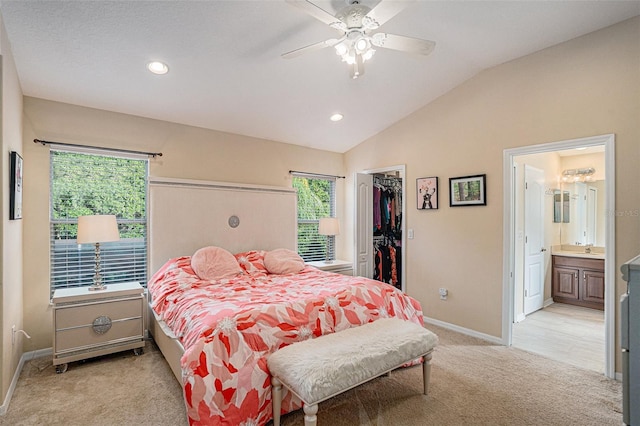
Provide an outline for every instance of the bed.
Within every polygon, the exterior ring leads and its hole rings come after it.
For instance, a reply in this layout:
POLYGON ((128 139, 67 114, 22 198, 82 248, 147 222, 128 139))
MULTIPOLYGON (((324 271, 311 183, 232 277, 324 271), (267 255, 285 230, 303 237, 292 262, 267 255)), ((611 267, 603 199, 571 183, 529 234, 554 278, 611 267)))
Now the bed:
MULTIPOLYGON (((294 273, 274 273, 266 268, 265 260, 270 253, 296 250, 296 193, 289 188, 156 178, 150 180, 150 266, 153 274, 148 283, 149 309, 148 328, 183 389, 189 423, 196 425, 265 425, 272 417, 270 383, 265 357, 279 348, 303 340, 353 327, 385 317, 396 317, 422 324, 423 318, 419 303, 390 285, 360 277, 351 277, 319 270, 304 264, 294 273), (236 261, 242 271, 213 279, 201 279, 192 266, 193 258, 203 247, 225 248, 236 261)), ((285 392, 282 407, 285 413, 300 408, 300 402, 285 392)))
MULTIPOLYGON (((183 386, 187 414, 191 424, 263 425, 272 418, 269 373, 266 364, 267 356, 279 348, 303 340, 361 325, 381 318, 396 317, 422 324, 422 313, 419 303, 388 284, 359 277, 352 277, 322 271, 307 265, 300 273, 279 275, 255 270, 231 278, 211 281, 200 279, 192 268, 190 255, 169 260, 149 281, 148 289, 152 299, 151 305, 156 321, 175 336, 184 350, 180 360, 180 379, 183 386)), ((265 250, 237 254, 240 259, 250 259, 247 263, 255 266, 264 258, 265 250)), ((284 394, 282 408, 287 412, 300 408, 300 402, 290 395, 284 394)))

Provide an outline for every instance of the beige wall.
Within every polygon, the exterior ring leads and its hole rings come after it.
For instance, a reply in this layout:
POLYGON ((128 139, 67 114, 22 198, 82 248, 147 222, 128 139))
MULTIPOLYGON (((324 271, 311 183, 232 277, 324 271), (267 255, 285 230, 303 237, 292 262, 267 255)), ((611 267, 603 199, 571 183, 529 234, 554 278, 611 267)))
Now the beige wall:
MULTIPOLYGON (((51 346, 51 315, 48 303, 48 149, 30 142, 34 137, 74 143, 164 152, 164 156, 151 162, 151 175, 160 176, 290 186, 289 169, 334 174, 348 173, 346 181, 338 180, 339 217, 343 218, 343 231, 337 242, 340 258, 353 258, 353 172, 406 163, 407 196, 414 194, 416 177, 440 176, 440 210, 418 212, 409 202, 404 223, 416 233, 405 249, 407 260, 407 292, 420 301, 427 316, 495 336, 500 336, 502 317, 502 159, 503 149, 609 133, 616 133, 616 209, 621 212, 616 221, 616 265, 640 252, 640 220, 630 213, 640 209, 640 194, 634 187, 640 179, 640 59, 640 17, 482 72, 450 92, 343 155, 164 122, 30 98, 24 100, 25 127, 24 154, 29 180, 25 179, 25 198, 24 253, 30 253, 29 267, 24 269, 24 326, 34 337, 30 350, 51 346), (448 178, 486 172, 488 206, 448 208, 448 178), (438 300, 438 287, 449 288, 449 300, 438 300)), ((617 297, 624 291, 623 283, 617 279, 617 297)))
MULTIPOLYGON (((415 229, 415 238, 407 243, 407 292, 419 300, 427 316, 494 336, 501 336, 502 310, 503 224, 503 153, 505 149, 612 133, 616 135, 616 261, 617 266, 640 252, 640 219, 630 213, 640 210, 640 193, 637 189, 640 174, 640 17, 619 24, 484 71, 418 111, 351 150, 345 155, 348 176, 360 170, 395 164, 407 164, 408 194, 414 194, 416 177, 440 176, 441 209, 424 213, 408 207, 405 226, 415 229), (448 177, 487 173, 487 207, 448 207, 448 177), (449 287, 449 300, 441 301, 438 297, 438 287, 449 287)), ((616 301, 626 288, 619 277, 616 282, 616 301)), ((348 202, 347 218, 352 217, 353 202, 348 202)), ((352 223, 346 223, 345 233, 352 232, 352 223)), ((353 185, 353 179, 348 179, 347 186, 353 185)))
MULTIPOLYGON (((295 170, 338 175, 344 175, 343 155, 335 153, 154 120, 26 97, 23 108, 27 122, 24 141, 25 164, 29 164, 29 180, 26 184, 25 209, 32 214, 25 218, 25 253, 30 253, 30 265, 25 270, 24 282, 25 294, 31 295, 24 301, 25 327, 32 335, 34 348, 51 347, 51 310, 49 306, 49 234, 48 230, 49 194, 49 148, 32 142, 34 138, 87 145, 139 150, 164 153, 162 157, 150 160, 150 175, 154 176, 291 187, 290 170, 295 170)), ((337 185, 337 200, 344 198, 344 181, 339 179, 337 185)), ((343 210, 339 202, 337 216, 342 218, 343 210)), ((338 247, 343 236, 338 236, 338 247)))
MULTIPOLYGON (((3 402, 22 354, 22 336, 18 335, 15 344, 12 344, 12 324, 18 329, 22 329, 23 275, 23 220, 9 220, 9 194, 10 180, 9 165, 10 151, 15 151, 22 155, 22 93, 11 51, 3 23, 0 18, 0 52, 2 56, 1 75, 2 82, 1 89, 2 107, 1 105, 2 151, 0 169, 0 192, 2 196, 2 258, 0 268, 2 275, 0 298, 0 309, 2 321, 0 331, 2 348, 1 352, 0 395, 3 402)), ((24 170, 28 174, 30 166, 25 162, 24 170)))

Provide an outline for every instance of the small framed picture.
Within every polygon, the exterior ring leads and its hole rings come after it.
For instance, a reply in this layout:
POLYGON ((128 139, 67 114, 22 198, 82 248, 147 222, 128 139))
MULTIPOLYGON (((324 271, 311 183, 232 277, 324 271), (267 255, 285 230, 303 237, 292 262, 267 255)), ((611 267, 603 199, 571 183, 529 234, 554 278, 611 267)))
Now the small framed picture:
POLYGON ((10 204, 9 219, 11 220, 22 219, 22 202, 23 180, 23 159, 17 152, 13 151, 10 154, 10 204))
POLYGON ((486 205, 486 174, 452 178, 449 179, 450 183, 450 207, 465 206, 486 205))
POLYGON ((438 177, 426 177, 424 178, 418 178, 416 181, 417 203, 417 210, 431 210, 438 209, 438 177))

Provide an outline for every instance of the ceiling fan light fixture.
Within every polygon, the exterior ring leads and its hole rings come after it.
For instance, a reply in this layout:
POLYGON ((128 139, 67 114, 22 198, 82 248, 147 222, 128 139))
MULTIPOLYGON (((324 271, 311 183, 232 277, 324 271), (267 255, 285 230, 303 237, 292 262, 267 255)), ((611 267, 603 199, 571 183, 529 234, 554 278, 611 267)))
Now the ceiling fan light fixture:
POLYGON ((357 61, 357 57, 359 56, 355 51, 354 49, 350 49, 348 53, 342 56, 343 61, 350 65, 354 65, 357 61))
POLYGON ((347 54, 349 50, 347 46, 343 41, 335 46, 336 54, 339 56, 343 57, 347 54))
POLYGON ((363 62, 371 59, 375 53, 376 52, 375 49, 370 49, 362 55, 363 61, 363 62))
POLYGON ((362 37, 357 39, 354 43, 354 47, 357 53, 362 54, 366 52, 370 47, 370 43, 366 37, 362 37))

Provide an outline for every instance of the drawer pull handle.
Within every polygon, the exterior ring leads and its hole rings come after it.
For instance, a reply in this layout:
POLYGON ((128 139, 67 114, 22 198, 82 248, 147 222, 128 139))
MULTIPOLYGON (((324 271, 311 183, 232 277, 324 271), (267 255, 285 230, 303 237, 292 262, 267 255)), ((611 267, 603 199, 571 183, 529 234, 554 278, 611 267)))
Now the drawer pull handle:
POLYGON ((107 316, 99 316, 92 322, 92 327, 95 333, 101 335, 106 333, 112 326, 112 319, 107 316))

